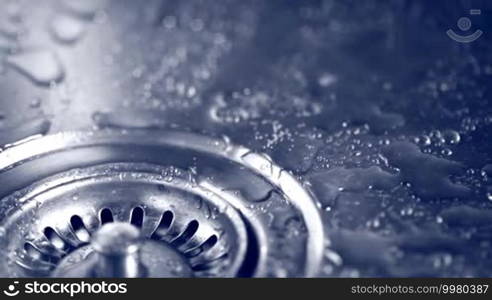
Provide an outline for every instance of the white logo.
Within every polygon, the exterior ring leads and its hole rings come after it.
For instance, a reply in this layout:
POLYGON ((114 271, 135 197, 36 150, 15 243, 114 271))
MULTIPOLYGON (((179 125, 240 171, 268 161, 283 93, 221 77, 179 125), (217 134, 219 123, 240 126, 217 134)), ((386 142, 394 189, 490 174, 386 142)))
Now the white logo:
POLYGON ((16 285, 20 282, 18 281, 14 281, 14 284, 10 284, 7 289, 3 291, 4 294, 10 297, 16 296, 21 292, 18 290, 16 290, 16 285))
MULTIPOLYGON (((452 39, 457 42, 464 43, 470 43, 478 39, 483 33, 484 32, 480 30, 476 30, 476 31, 468 35, 461 35, 457 33, 454 30, 450 29, 445 33, 452 39)), ((472 25, 470 18, 466 17, 462 17, 458 19, 457 24, 458 28, 462 31, 469 31, 472 25)), ((481 10, 479 9, 471 9, 470 11, 470 15, 479 15, 481 14, 481 10)))

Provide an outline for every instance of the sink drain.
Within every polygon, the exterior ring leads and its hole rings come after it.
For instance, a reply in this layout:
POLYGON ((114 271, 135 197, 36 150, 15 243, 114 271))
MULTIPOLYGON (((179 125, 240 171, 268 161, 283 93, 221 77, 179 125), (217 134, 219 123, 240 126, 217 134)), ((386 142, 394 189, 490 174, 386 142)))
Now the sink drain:
POLYGON ((0 248, 7 254, 0 257, 0 275, 5 277, 50 276, 91 277, 95 276, 152 277, 224 277, 277 276, 300 277, 315 276, 320 265, 324 243, 323 227, 311 194, 293 176, 276 165, 266 156, 232 144, 226 139, 216 139, 190 133, 155 130, 103 130, 94 132, 62 133, 33 140, 13 146, 0 154, 0 222, 2 231, 0 248))

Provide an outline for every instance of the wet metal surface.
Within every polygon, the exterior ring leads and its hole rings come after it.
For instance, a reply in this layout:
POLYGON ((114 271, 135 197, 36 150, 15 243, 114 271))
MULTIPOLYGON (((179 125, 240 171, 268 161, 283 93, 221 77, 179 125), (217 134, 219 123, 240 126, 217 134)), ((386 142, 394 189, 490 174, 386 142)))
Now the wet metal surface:
MULTIPOLYGON (((163 163, 197 174, 207 174, 205 188, 215 194, 222 194, 213 180, 227 186, 255 204, 252 210, 264 215, 269 233, 286 242, 278 246, 283 256, 268 266, 268 276, 481 276, 492 276, 492 183, 492 104, 491 99, 492 65, 492 7, 489 1, 368 1, 254 1, 179 1, 150 0, 145 2, 125 0, 66 0, 32 1, 0 0, 0 186, 2 221, 0 236, 5 246, 13 229, 5 225, 19 204, 12 200, 46 179, 69 174, 71 168, 83 168, 124 158, 124 163, 163 163), (194 148, 199 152, 205 150, 207 164, 194 163, 192 151, 147 152, 148 158, 137 155, 141 148, 133 148, 158 132, 163 135, 152 139, 158 143, 181 143, 177 148, 194 148), (304 256, 303 247, 294 247, 300 238, 315 244, 321 262, 314 275, 295 264, 304 256), (68 145, 87 142, 102 136, 112 141, 96 149, 71 149, 68 145), (320 223, 321 230, 313 230, 305 211, 320 223), (243 168, 227 168, 230 157, 243 168), (237 158, 230 149, 249 149, 237 158), (41 157, 35 155, 55 150, 59 152, 41 157), (297 217, 282 210, 301 213, 297 217)), ((2 247, 8 258, 16 249, 2 247)), ((20 277, 4 269, 2 274, 20 277)))

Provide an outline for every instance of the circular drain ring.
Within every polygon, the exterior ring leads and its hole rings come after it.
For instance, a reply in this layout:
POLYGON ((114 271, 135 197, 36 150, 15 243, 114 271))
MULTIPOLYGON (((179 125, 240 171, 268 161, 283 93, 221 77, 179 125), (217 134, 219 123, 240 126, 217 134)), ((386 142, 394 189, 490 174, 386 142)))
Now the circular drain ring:
MULTIPOLYGON (((266 155, 253 152, 245 147, 233 145, 225 139, 214 139, 191 133, 186 133, 174 131, 148 130, 103 130, 94 132, 77 132, 61 133, 32 140, 13 146, 0 154, 0 180, 5 183, 0 189, 0 196, 5 196, 36 181, 59 172, 85 164, 93 165, 99 163, 116 160, 103 152, 83 152, 87 161, 81 162, 77 155, 63 155, 67 150, 71 154, 80 149, 91 147, 102 147, 113 146, 115 152, 120 147, 128 146, 143 147, 158 147, 162 148, 171 147, 183 151, 192 150, 198 153, 203 153, 209 156, 235 163, 248 170, 259 175, 275 187, 280 194, 300 212, 308 234, 305 247, 306 249, 303 276, 315 276, 320 265, 324 246, 324 236, 322 222, 312 194, 303 187, 292 175, 273 163, 266 155), (41 165, 30 165, 28 169, 22 167, 27 163, 32 163, 50 155, 56 155, 62 163, 51 166, 49 172, 44 170, 41 165), (38 168, 38 177, 32 177, 33 166, 38 168)), ((245 203, 238 200, 234 196, 226 200, 240 211, 244 211, 245 203)), ((221 188, 210 184, 207 188, 224 192, 221 188)), ((261 276, 261 271, 256 274, 261 276)))
MULTIPOLYGON (((148 239, 165 242, 173 245, 183 254, 197 250, 213 236, 217 240, 208 250, 189 256, 189 260, 204 266, 207 259, 215 265, 214 269, 221 267, 220 277, 230 277, 237 273, 246 251, 245 244, 240 242, 247 240, 246 230, 239 214, 222 199, 204 189, 198 185, 191 185, 185 180, 188 174, 182 173, 182 178, 176 176, 171 180, 163 180, 162 174, 169 171, 161 167, 142 164, 125 164, 100 165, 78 170, 68 175, 63 173, 51 177, 39 183, 26 194, 16 199, 24 205, 4 222, 3 226, 10 228, 17 224, 30 225, 38 229, 29 228, 28 237, 24 247, 28 253, 38 258, 34 262, 31 256, 15 257, 16 263, 26 270, 31 271, 51 272, 52 260, 70 261, 64 267, 77 264, 86 258, 76 250, 86 245, 89 240, 80 236, 80 231, 73 228, 81 227, 85 236, 93 235, 103 224, 110 222, 130 222, 139 228, 148 239), (234 235, 232 254, 225 251, 227 247, 222 241, 234 235), (192 234, 183 239, 192 224, 197 224, 192 234), (165 227, 161 226, 167 214, 171 214, 171 219, 165 227), (224 266, 226 253, 229 257, 228 266, 224 266), (72 221, 76 217, 80 225, 74 226, 72 221), (38 216, 35 223, 30 224, 34 215, 38 216), (140 210, 136 219, 134 223, 135 210, 140 210), (213 212, 217 212, 212 221, 210 216, 213 212)), ((146 266, 158 274, 159 258, 151 258, 153 264, 146 266)), ((195 276, 205 276, 212 273, 200 270, 195 276)), ((85 248, 81 253, 88 252, 85 248)), ((160 262, 166 262, 163 257, 160 262)))

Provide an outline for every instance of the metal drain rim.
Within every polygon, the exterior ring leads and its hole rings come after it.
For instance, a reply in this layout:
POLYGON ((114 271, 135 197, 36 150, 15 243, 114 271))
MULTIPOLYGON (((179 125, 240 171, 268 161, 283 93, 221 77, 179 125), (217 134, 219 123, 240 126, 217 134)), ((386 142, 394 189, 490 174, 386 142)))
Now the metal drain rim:
MULTIPOLYGON (((16 209, 13 214, 3 221, 2 226, 5 228, 9 228, 24 214, 40 204, 62 198, 68 192, 93 186, 95 184, 99 185, 116 182, 127 175, 130 170, 124 171, 125 167, 129 169, 133 166, 139 166, 140 173, 132 173, 133 175, 137 174, 138 178, 126 178, 125 183, 130 184, 143 183, 147 185, 156 185, 178 190, 191 195, 196 195, 206 199, 223 214, 225 219, 232 223, 237 241, 242 241, 247 240, 247 235, 244 223, 239 213, 224 199, 219 195, 209 193, 206 189, 199 185, 190 185, 185 181, 176 177, 170 182, 163 180, 159 175, 150 172, 159 171, 163 167, 140 163, 119 163, 115 164, 106 164, 89 167, 78 170, 79 174, 77 176, 65 177, 63 172, 47 178, 40 182, 36 183, 34 187, 20 197, 15 199, 22 203, 21 209, 16 209), (115 170, 108 171, 109 166, 115 170), (97 183, 93 182, 97 178, 97 183)), ((246 250, 246 245, 238 242, 235 256, 231 258, 232 263, 227 268, 227 272, 221 274, 221 277, 233 277, 237 272, 241 266, 246 250)), ((170 206, 162 212, 171 212, 177 217, 177 209, 172 210, 173 204, 167 204, 164 206, 170 206)), ((73 211, 73 209, 68 209, 69 215, 76 214, 79 216, 89 217, 86 213, 73 211)), ((55 223, 51 224, 41 224, 41 228, 48 226, 56 229, 60 223, 55 223)), ((141 205, 145 205, 145 203, 127 203, 123 206, 133 207, 141 205)), ((143 232, 148 230, 141 229, 143 233, 148 234, 157 230, 157 226, 152 226, 153 229, 149 232, 143 232)), ((108 208, 110 206, 98 204, 97 206, 108 208)), ((57 231, 57 234, 66 238, 66 236, 57 231)), ((118 221, 129 222, 130 220, 125 219, 118 221)), ((204 218, 196 218, 197 221, 204 218)), ((89 231, 93 232, 94 228, 89 231)))
POLYGON ((176 131, 126 129, 124 130, 110 130, 65 132, 47 136, 17 144, 0 153, 0 172, 32 159, 56 152, 90 145, 127 144, 132 144, 166 146, 171 146, 179 148, 186 148, 206 153, 210 155, 223 158, 244 166, 248 169, 259 174, 266 180, 278 189, 291 204, 298 209, 302 216, 309 234, 306 247, 307 251, 304 276, 309 277, 316 276, 322 260, 326 239, 319 209, 317 208, 315 198, 293 175, 274 163, 268 156, 253 151, 243 146, 234 145, 227 140, 207 137, 193 133, 176 131))

